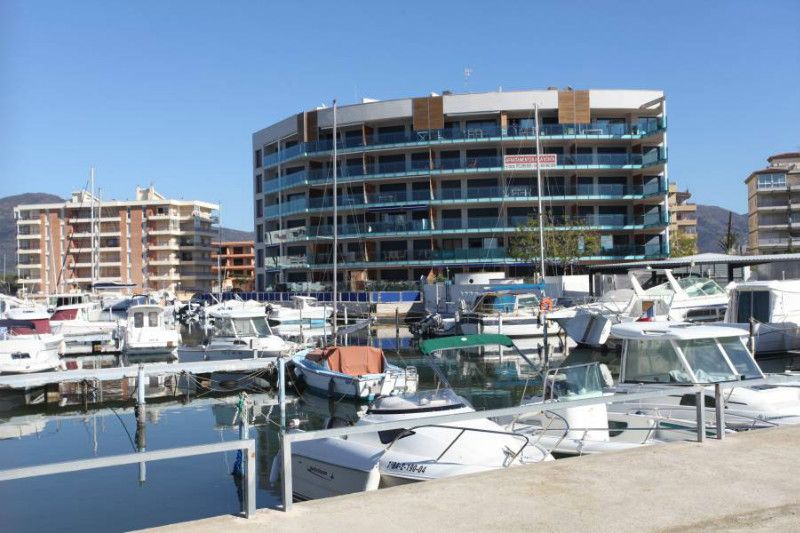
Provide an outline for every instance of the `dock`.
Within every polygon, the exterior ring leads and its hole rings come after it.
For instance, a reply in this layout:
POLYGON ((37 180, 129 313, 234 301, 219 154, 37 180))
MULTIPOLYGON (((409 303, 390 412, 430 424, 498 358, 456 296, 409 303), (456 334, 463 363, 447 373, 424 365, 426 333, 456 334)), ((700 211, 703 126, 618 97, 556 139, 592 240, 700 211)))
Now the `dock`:
MULTIPOLYGON (((67 382, 96 381, 106 381, 137 377, 139 373, 139 365, 128 366, 69 370, 0 376, 0 389, 23 389, 67 382)), ((215 372, 232 372, 266 370, 275 367, 275 358, 250 358, 212 361, 143 363, 144 374, 148 376, 156 375, 199 374, 205 374, 215 372)))
POLYGON ((720 441, 673 443, 614 453, 568 459, 410 485, 295 504, 291 513, 260 508, 253 519, 224 516, 166 526, 158 530, 187 532, 218 531, 345 531, 349 533, 357 531, 566 531, 757 531, 796 530, 800 525, 800 477, 792 474, 797 471, 797 444, 800 440, 800 427, 794 426, 740 433, 720 441))

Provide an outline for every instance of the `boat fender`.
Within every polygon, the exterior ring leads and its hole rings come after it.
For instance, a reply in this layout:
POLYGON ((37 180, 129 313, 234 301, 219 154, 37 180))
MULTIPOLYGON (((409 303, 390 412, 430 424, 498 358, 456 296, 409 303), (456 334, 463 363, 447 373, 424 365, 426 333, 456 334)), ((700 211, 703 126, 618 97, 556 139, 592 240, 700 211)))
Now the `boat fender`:
POLYGON ((272 464, 270 469, 269 482, 273 486, 277 484, 281 470, 281 461, 280 463, 281 455, 281 451, 279 448, 278 452, 273 459, 272 464))
POLYGON ((332 377, 329 381, 328 388, 328 393, 330 397, 333 397, 335 393, 335 383, 333 378, 332 377))
POLYGON ((601 377, 606 388, 610 388, 614 386, 613 376, 609 368, 604 362, 599 365, 600 374, 601 372, 601 377))
POLYGON ((66 352, 66 342, 63 340, 59 342, 58 348, 58 352, 59 356, 63 356, 66 352))

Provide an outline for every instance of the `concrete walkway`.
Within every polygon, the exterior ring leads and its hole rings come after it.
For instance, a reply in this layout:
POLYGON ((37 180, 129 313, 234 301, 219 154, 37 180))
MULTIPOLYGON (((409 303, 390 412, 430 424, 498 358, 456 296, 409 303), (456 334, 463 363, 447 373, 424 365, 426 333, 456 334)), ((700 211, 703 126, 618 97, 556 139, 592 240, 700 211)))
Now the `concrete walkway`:
POLYGON ((709 440, 703 444, 679 443, 643 448, 636 450, 553 462, 295 504, 291 513, 262 509, 253 520, 226 516, 164 527, 175 531, 295 531, 305 533, 324 531, 368 532, 407 531, 566 531, 754 531, 800 531, 800 426, 741 433, 723 441, 709 440))

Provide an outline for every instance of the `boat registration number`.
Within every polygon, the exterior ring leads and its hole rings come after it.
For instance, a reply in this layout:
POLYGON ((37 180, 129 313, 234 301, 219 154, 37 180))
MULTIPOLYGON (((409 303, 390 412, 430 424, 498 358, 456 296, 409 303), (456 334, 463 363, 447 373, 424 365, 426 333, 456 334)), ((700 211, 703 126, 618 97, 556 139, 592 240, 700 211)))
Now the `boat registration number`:
POLYGON ((405 462, 389 461, 388 466, 390 470, 415 473, 424 474, 427 468, 427 466, 414 463, 405 462))

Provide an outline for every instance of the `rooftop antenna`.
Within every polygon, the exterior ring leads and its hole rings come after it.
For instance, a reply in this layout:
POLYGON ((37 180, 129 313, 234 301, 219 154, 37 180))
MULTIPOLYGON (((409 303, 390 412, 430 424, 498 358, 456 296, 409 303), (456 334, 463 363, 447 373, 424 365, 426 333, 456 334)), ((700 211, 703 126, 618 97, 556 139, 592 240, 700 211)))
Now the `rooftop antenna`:
POLYGON ((466 92, 468 84, 469 79, 473 73, 473 69, 471 67, 468 67, 464 68, 464 84, 465 92, 466 92))

